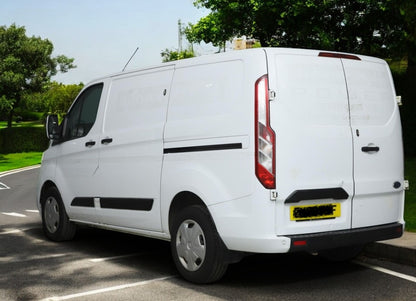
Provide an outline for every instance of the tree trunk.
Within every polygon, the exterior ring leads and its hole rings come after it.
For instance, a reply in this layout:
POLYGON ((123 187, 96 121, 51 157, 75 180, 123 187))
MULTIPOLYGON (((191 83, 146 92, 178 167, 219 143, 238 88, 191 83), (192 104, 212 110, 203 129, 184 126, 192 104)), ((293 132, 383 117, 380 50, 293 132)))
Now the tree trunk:
POLYGON ((7 123, 7 128, 11 128, 12 126, 13 117, 14 113, 14 109, 13 107, 9 113, 7 123))

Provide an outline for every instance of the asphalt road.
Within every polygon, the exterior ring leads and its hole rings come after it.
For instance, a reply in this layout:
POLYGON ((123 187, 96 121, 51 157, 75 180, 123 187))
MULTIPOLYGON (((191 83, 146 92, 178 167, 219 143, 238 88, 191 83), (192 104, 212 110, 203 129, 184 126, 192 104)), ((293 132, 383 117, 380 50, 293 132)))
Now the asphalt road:
POLYGON ((90 228, 81 228, 73 241, 62 243, 54 243, 46 239, 42 232, 39 215, 36 211, 35 197, 38 169, 0 177, 0 300, 201 300, 416 300, 416 268, 362 257, 356 261, 335 264, 307 254, 256 255, 248 257, 239 263, 231 265, 223 280, 216 284, 197 286, 182 280, 177 274, 170 256, 169 244, 165 242, 123 234, 90 228))

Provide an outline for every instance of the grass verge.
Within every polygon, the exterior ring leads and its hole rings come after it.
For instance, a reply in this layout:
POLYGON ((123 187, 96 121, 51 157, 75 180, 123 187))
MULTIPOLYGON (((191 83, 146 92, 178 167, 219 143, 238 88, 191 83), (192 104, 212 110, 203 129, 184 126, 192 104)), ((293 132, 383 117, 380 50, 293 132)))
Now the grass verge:
POLYGON ((410 186, 410 190, 406 191, 405 200, 405 205, 404 218, 406 222, 406 231, 416 232, 416 158, 409 158, 405 160, 405 179, 409 180, 410 186))
POLYGON ((42 152, 28 152, 26 153, 18 153, 4 154, 0 154, 0 172, 24 167, 39 164, 41 163, 42 152))
MULTIPOLYGON (((16 123, 18 122, 13 121, 12 123, 12 127, 43 127, 44 125, 39 121, 27 121, 16 123)), ((7 128, 7 121, 0 121, 0 129, 5 128, 7 128)))

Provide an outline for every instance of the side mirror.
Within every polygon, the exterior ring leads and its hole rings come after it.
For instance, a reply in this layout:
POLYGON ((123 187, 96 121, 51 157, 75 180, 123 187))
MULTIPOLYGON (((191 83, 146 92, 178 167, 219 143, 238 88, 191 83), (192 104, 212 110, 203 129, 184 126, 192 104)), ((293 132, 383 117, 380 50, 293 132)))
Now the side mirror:
POLYGON ((48 139, 55 141, 61 138, 60 128, 58 122, 58 116, 56 115, 48 115, 46 121, 46 132, 48 139))

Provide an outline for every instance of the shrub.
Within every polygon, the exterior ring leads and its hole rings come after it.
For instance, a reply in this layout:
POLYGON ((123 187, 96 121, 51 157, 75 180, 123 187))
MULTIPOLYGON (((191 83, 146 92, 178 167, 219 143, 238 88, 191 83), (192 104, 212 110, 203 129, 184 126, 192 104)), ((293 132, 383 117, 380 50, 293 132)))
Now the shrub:
POLYGON ((42 152, 47 149, 49 141, 46 136, 44 127, 18 127, 14 128, 6 128, 0 130, 0 153, 13 153, 28 152, 35 151, 42 152))

